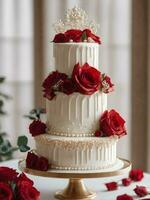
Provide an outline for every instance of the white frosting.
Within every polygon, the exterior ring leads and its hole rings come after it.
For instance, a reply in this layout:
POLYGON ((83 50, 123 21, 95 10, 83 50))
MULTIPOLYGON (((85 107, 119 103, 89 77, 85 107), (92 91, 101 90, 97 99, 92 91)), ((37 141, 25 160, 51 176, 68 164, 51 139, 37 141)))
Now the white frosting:
POLYGON ((35 137, 36 147, 36 151, 38 154, 47 158, 52 166, 53 169, 84 170, 93 170, 108 168, 113 166, 116 162, 116 144, 119 138, 115 137, 108 137, 104 138, 90 137, 74 138, 55 136, 50 136, 49 134, 46 134, 35 137))
POLYGON ((54 43, 53 54, 53 55, 55 59, 55 69, 61 72, 65 73, 71 76, 74 65, 78 63, 78 61, 81 66, 87 62, 89 65, 98 69, 99 47, 100 46, 96 43, 54 43))
POLYGON ((74 93, 70 95, 68 95, 61 93, 57 93, 57 97, 50 101, 46 99, 47 121, 47 125, 48 129, 47 132, 53 135, 67 136, 71 136, 75 137, 80 136, 92 136, 99 127, 99 119, 101 115, 107 108, 107 95, 103 93, 97 92, 90 96, 88 95, 83 95, 79 93, 74 93))

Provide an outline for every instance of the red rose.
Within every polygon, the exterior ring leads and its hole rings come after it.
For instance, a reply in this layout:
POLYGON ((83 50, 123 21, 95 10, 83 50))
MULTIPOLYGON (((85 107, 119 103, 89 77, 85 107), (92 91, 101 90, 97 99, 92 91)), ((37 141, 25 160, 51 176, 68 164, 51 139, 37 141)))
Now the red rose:
POLYGON ((126 178, 122 179, 122 184, 125 186, 129 186, 131 184, 132 180, 129 178, 126 178))
POLYGON ((125 194, 121 195, 119 195, 116 200, 133 200, 132 196, 125 194))
POLYGON ((97 36, 92 33, 91 30, 87 29, 83 30, 82 36, 83 34, 87 37, 85 39, 89 40, 90 38, 95 42, 99 44, 101 44, 101 42, 100 37, 97 36))
POLYGON ((65 35, 68 39, 68 41, 72 40, 74 42, 81 42, 82 31, 77 29, 69 29, 71 30, 67 30, 65 33, 65 35))
POLYGON ((26 160, 26 164, 27 168, 29 168, 43 171, 47 171, 49 167, 48 159, 43 157, 40 157, 35 154, 31 152, 28 152, 26 160))
POLYGON ((96 130, 98 131, 95 131, 95 136, 97 137, 101 137, 102 135, 101 131, 100 130, 96 130))
POLYGON ((0 200, 13 200, 14 199, 13 196, 13 192, 9 185, 3 182, 0 182, 0 200))
POLYGON ((58 43, 64 43, 69 42, 69 38, 67 37, 68 36, 62 33, 57 33, 59 34, 56 34, 53 40, 53 42, 58 43))
POLYGON ((18 186, 18 195, 20 200, 38 200, 40 196, 40 192, 29 183, 30 182, 25 181, 21 181, 19 185, 18 186))
POLYGON ((148 192, 146 187, 142 186, 136 186, 136 189, 135 187, 134 191, 139 197, 143 197, 149 194, 149 192, 148 192))
POLYGON ((47 171, 49 167, 48 159, 47 159, 43 157, 39 157, 37 162, 36 163, 36 169, 39 170, 43 171, 47 171))
POLYGON ((55 91, 59 91, 61 86, 62 86, 63 82, 63 81, 67 79, 67 75, 63 73, 59 73, 58 71, 55 71, 51 73, 44 81, 42 85, 43 89, 44 88, 43 92, 44 90, 44 97, 49 98, 47 99, 52 100, 55 96, 55 91))
POLYGON ((28 152, 26 160, 26 167, 28 168, 35 169, 36 168, 36 164, 38 161, 38 156, 35 154, 31 152, 28 152))
POLYGON ((144 175, 142 170, 140 169, 134 169, 130 171, 129 176, 133 181, 141 181, 143 179, 144 175))
POLYGON ((90 95, 97 91, 100 87, 101 81, 101 77, 100 79, 101 74, 98 70, 90 66, 86 63, 81 67, 78 62, 74 67, 72 75, 72 79, 77 88, 77 91, 83 94, 90 95))
POLYGON ((114 83, 113 85, 109 76, 102 75, 104 76, 102 82, 102 90, 104 93, 108 93, 113 91, 114 89, 114 83))
POLYGON ((16 170, 6 167, 0 167, 0 181, 6 182, 11 181, 16 181, 18 174, 16 171, 16 170))
POLYGON ((106 186, 108 191, 117 190, 118 189, 118 185, 117 182, 109 182, 111 183, 106 183, 105 186, 106 186))
POLYGON ((38 135, 43 134, 46 132, 46 124, 42 122, 39 120, 34 120, 29 126, 29 132, 31 133, 33 137, 38 135))
POLYGON ((18 185, 23 181, 25 181, 29 183, 29 185, 30 183, 32 187, 33 185, 34 184, 32 180, 27 177, 23 172, 22 174, 20 174, 17 181, 17 185, 18 185))
POLYGON ((103 113, 100 119, 100 129, 104 136, 108 136, 117 135, 120 137, 126 134, 126 130, 124 125, 125 123, 124 119, 114 110, 113 109, 109 111, 107 110, 103 113))
POLYGON ((76 90, 74 85, 71 79, 67 79, 63 82, 62 89, 61 88, 62 92, 63 92, 68 95, 72 94, 72 93, 76 91, 74 90, 76 90))

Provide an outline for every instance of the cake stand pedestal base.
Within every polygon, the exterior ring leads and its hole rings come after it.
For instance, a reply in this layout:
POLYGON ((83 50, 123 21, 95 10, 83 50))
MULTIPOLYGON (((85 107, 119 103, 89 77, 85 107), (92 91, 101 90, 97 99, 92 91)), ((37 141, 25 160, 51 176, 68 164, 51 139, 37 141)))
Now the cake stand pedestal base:
POLYGON ((69 179, 69 182, 67 188, 62 191, 58 192, 56 192, 55 197, 56 199, 65 200, 91 200, 95 198, 96 197, 96 193, 89 191, 85 186, 82 180, 83 179, 69 179))

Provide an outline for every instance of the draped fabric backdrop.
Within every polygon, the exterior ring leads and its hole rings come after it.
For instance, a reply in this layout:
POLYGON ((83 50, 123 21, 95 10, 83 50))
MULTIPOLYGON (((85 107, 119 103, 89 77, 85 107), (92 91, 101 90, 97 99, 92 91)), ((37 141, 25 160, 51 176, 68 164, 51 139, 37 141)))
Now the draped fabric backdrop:
POLYGON ((45 106, 45 101, 42 97, 42 91, 41 86, 43 78, 54 68, 54 61, 52 55, 52 45, 51 41, 55 32, 51 25, 59 19, 64 17, 64 11, 77 5, 84 9, 88 14, 89 18, 94 20, 100 24, 100 28, 98 33, 102 38, 102 44, 100 47, 100 70, 107 73, 111 76, 115 86, 115 91, 108 95, 108 109, 113 108, 119 111, 126 120, 127 124, 128 136, 124 137, 119 141, 118 150, 118 155, 125 158, 131 159, 135 165, 145 168, 150 165, 150 159, 148 159, 148 153, 150 149, 148 145, 148 140, 150 136, 150 129, 148 121, 150 113, 148 92, 149 88, 150 73, 148 67, 148 0, 142 1, 138 0, 139 4, 136 4, 137 0, 58 0, 0 0, 0 75, 4 75, 8 78, 4 89, 13 96, 13 101, 7 103, 6 108, 10 114, 4 120, 3 126, 5 130, 9 132, 11 138, 14 142, 17 135, 24 134, 28 132, 27 128, 29 121, 21 117, 26 113, 34 106, 45 106), (133 56, 132 60, 131 52, 133 56))

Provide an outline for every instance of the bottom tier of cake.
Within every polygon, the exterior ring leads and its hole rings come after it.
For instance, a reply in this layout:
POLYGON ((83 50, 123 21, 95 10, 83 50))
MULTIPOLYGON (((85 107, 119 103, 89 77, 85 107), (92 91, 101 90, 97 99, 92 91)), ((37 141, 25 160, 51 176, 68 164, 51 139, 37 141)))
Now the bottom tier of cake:
POLYGON ((116 164, 117 159, 116 152, 116 144, 118 140, 118 136, 110 137, 82 137, 76 138, 66 137, 54 136, 47 134, 42 134, 44 135, 37 136, 35 137, 36 151, 38 155, 46 157, 48 159, 52 169, 78 170, 91 170, 104 169, 112 167, 116 164))

